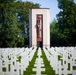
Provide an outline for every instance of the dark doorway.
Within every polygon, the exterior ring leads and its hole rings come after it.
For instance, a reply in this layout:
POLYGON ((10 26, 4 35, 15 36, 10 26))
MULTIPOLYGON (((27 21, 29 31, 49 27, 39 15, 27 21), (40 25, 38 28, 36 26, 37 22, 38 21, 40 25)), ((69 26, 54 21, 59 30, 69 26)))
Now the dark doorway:
POLYGON ((43 44, 42 46, 42 42, 38 42, 38 47, 41 47, 42 49, 43 44))

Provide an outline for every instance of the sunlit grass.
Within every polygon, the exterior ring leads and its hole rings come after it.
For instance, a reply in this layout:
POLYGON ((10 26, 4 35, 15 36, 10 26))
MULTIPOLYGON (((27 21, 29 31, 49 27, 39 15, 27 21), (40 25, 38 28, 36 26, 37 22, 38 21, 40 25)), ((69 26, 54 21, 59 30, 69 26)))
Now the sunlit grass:
POLYGON ((36 72, 34 72, 33 73, 32 68, 34 68, 34 64, 37 57, 37 54, 38 50, 36 50, 36 51, 31 62, 29 64, 28 69, 27 67, 26 71, 24 71, 23 75, 27 75, 36 74, 36 72))
MULTIPOLYGON (((43 50, 42 49, 42 54, 41 58, 43 58, 44 65, 45 71, 42 71, 41 74, 54 75, 56 75, 54 70, 53 69, 50 65, 50 63, 47 59, 43 50)), ((35 74, 37 73, 32 71, 32 70, 34 67, 35 61, 37 57, 37 54, 38 50, 36 50, 36 53, 35 53, 33 58, 31 62, 29 64, 28 69, 27 67, 26 72, 25 70, 23 75, 28 75, 35 74)))
POLYGON ((41 73, 43 74, 52 75, 56 75, 54 70, 53 69, 50 65, 50 63, 47 59, 43 50, 42 51, 42 56, 44 63, 45 67, 44 65, 45 69, 45 71, 41 73))

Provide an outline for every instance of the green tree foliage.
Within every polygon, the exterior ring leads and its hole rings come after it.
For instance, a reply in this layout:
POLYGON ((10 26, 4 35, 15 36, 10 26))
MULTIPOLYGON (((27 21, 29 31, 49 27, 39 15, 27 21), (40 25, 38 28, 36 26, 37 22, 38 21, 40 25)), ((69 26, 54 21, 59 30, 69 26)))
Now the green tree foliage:
POLYGON ((60 11, 58 15, 57 13, 57 18, 58 22, 57 25, 59 29, 59 32, 58 32, 60 36, 60 40, 59 44, 63 46, 65 45, 66 46, 76 46, 76 5, 73 0, 58 0, 58 6, 60 9, 60 11))
POLYGON ((19 24, 21 24, 20 27, 21 28, 22 28, 23 33, 22 34, 25 39, 25 44, 28 45, 29 41, 29 9, 34 8, 40 8, 40 5, 36 3, 35 5, 33 2, 29 2, 27 1, 25 2, 19 2, 19 5, 18 9, 20 10, 17 15, 19 24))
POLYGON ((6 0, 8 1, 4 0, 6 1, 1 0, 3 1, 0 0, 0 46, 3 47, 15 47, 17 43, 16 41, 18 40, 17 37, 19 33, 20 35, 21 31, 18 27, 17 25, 18 25, 16 14, 17 10, 16 12, 15 2, 12 0, 6 0))
POLYGON ((39 4, 35 4, 31 2, 24 2, 13 0, 0 0, 0 47, 13 47, 20 46, 24 46, 25 36, 26 38, 25 33, 25 31, 27 35, 28 31, 27 33, 28 30, 26 31, 27 26, 28 28, 29 20, 28 22, 29 16, 29 9, 33 7, 35 8, 39 7, 39 4))
POLYGON ((51 46, 59 46, 59 39, 60 41, 59 35, 59 31, 58 33, 59 29, 57 25, 57 20, 55 18, 50 25, 50 37, 51 35, 50 40, 51 40, 50 43, 51 41, 51 46))

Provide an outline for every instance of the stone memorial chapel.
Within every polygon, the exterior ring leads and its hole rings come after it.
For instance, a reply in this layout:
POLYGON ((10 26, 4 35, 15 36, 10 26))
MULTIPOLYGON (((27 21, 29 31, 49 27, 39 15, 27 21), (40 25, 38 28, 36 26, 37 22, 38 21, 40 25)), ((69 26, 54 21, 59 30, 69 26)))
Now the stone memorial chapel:
POLYGON ((50 47, 50 9, 48 8, 39 8, 35 9, 30 9, 29 12, 29 46, 32 47, 50 47))

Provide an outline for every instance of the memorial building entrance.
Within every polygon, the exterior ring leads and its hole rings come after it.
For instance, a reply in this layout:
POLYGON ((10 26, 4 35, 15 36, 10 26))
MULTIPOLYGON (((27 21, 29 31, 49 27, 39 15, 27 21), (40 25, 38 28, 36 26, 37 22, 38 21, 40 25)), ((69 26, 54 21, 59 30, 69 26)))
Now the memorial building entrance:
POLYGON ((37 47, 43 47, 43 15, 41 14, 37 14, 36 17, 36 24, 37 32, 36 30, 37 34, 37 47))

